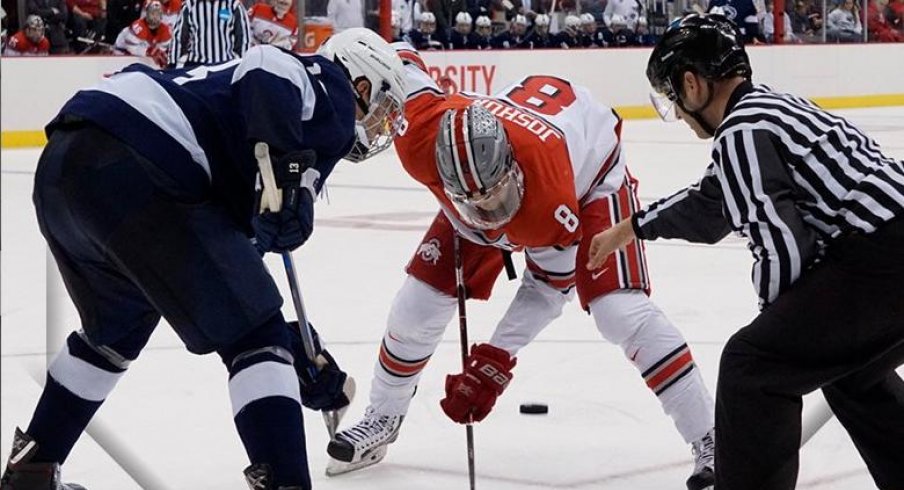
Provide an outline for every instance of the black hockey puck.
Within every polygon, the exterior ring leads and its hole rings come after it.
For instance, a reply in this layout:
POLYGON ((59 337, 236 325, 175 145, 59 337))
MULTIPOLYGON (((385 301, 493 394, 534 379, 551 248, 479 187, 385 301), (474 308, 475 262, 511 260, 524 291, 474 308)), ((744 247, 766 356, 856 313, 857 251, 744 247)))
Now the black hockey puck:
POLYGON ((547 414, 549 410, 548 405, 544 404, 534 403, 525 403, 520 405, 519 411, 523 414, 547 414))

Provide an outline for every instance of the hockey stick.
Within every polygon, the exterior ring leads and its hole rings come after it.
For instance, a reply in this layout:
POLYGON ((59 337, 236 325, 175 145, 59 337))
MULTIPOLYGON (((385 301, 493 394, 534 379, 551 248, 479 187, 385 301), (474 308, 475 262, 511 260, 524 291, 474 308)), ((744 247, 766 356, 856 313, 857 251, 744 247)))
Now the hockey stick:
MULTIPOLYGON (((298 285, 297 272, 291 252, 287 251, 281 253, 296 314, 305 354, 313 367, 309 368, 312 379, 316 377, 318 371, 326 364, 326 360, 317 350, 298 285)), ((276 183, 269 152, 269 148, 266 143, 260 142, 255 145, 255 158, 257 159, 263 185, 263 190, 261 198, 261 212, 267 210, 278 211, 281 206, 281 200, 276 183)), ((331 440, 335 436, 343 410, 323 410, 322 414, 331 440)), ((350 402, 353 397, 355 386, 353 378, 348 375, 343 389, 350 402)))
MULTIPOLYGON (((453 235, 455 262, 455 267, 456 285, 458 305, 460 342, 462 362, 463 369, 467 367, 468 345, 467 325, 466 308, 465 304, 466 296, 465 285, 463 275, 463 266, 462 255, 460 245, 460 238, 457 232, 453 231, 453 235)), ((473 422, 469 421, 466 425, 467 451, 470 489, 475 490, 476 486, 476 480, 474 448, 473 422)))

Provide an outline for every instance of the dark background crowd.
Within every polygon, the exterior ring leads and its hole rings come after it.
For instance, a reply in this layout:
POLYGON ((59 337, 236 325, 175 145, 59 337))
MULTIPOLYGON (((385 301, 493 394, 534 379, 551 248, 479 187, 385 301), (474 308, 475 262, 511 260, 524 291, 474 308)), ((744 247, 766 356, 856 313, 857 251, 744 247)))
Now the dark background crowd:
MULTIPOLYGON (((681 4, 659 0, 432 0, 392 0, 391 24, 394 40, 404 40, 423 50, 476 49, 539 49, 609 48, 652 45, 667 27, 671 18, 692 11, 720 11, 741 27, 748 43, 775 43, 775 20, 772 0, 684 0, 681 4)), ((147 0, 3 0, 3 55, 33 55, 113 52, 116 38, 142 16, 147 0)), ((904 0, 786 0, 786 9, 782 16, 784 43, 904 42, 904 0)), ((306 5, 306 21, 330 25, 336 31, 349 27, 366 26, 376 29, 380 20, 379 0, 310 0, 306 5)), ((158 0, 164 5, 164 24, 172 25, 179 17, 181 0, 158 0)), ((242 0, 252 16, 254 0, 242 0)), ((268 4, 280 0, 259 0, 268 4)))

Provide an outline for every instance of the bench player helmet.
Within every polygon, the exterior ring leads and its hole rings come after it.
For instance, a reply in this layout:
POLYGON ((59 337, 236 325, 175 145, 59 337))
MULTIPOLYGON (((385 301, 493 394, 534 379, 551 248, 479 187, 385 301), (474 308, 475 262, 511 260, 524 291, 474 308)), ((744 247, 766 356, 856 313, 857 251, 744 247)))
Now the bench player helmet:
POLYGON ((674 104, 681 104, 680 98, 682 79, 685 72, 691 71, 708 80, 713 81, 738 76, 742 76, 749 79, 752 74, 749 59, 742 43, 742 37, 736 25, 724 16, 716 14, 690 14, 673 23, 659 41, 652 52, 647 67, 647 77, 654 91, 651 98, 654 106, 661 117, 667 121, 675 120, 674 104))
POLYGON ((345 158, 355 162, 360 162, 388 148, 402 125, 404 104, 406 95, 402 62, 395 50, 382 38, 371 30, 364 28, 350 28, 330 37, 320 47, 316 53, 339 65, 352 84, 359 110, 356 125, 356 141, 351 151, 345 158))
POLYGON ((467 224, 479 229, 496 229, 509 222, 515 215, 520 207, 524 191, 523 176, 520 168, 513 158, 510 144, 503 126, 488 110, 477 104, 473 104, 466 108, 446 111, 442 118, 436 142, 436 154, 437 166, 446 194, 461 217, 467 224))
POLYGON ((43 19, 37 15, 29 15, 26 19, 24 26, 24 30, 26 38, 33 43, 39 43, 44 36, 45 25, 43 19))

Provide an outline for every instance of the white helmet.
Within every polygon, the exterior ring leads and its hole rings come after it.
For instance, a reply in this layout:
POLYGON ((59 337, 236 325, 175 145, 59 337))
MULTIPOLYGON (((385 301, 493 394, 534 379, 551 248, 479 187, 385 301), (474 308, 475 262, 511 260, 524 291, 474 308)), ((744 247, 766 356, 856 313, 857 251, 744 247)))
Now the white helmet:
POLYGON ((565 19, 565 25, 566 29, 577 30, 581 23, 580 18, 574 15, 568 15, 565 19))
POLYGON ((593 15, 589 13, 585 13, 580 16, 581 25, 585 25, 594 24, 596 23, 596 21, 593 15))
POLYGON ((526 16, 525 16, 521 14, 518 14, 513 18, 512 23, 524 26, 528 26, 528 22, 526 16))
POLYGON ((472 19, 469 13, 465 12, 459 12, 456 17, 456 23, 459 24, 466 24, 470 25, 472 23, 472 19))
POLYGON ((546 14, 540 14, 535 17, 534 22, 535 26, 548 26, 550 23, 550 17, 546 14))
POLYGON ((381 37, 373 31, 365 28, 351 28, 329 37, 316 52, 340 66, 351 82, 362 117, 356 117, 356 143, 345 159, 358 162, 370 157, 389 147, 401 126, 406 95, 404 72, 402 62, 395 50, 381 37))
POLYGON ((420 15, 419 21, 421 22, 428 23, 435 23, 436 21, 435 15, 431 12, 427 11, 428 12, 422 12, 420 15))
POLYGON ((488 16, 479 16, 476 20, 475 25, 481 27, 489 27, 493 24, 488 16))

